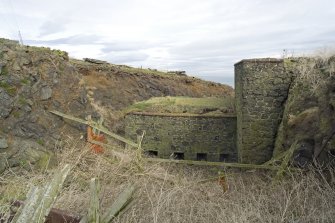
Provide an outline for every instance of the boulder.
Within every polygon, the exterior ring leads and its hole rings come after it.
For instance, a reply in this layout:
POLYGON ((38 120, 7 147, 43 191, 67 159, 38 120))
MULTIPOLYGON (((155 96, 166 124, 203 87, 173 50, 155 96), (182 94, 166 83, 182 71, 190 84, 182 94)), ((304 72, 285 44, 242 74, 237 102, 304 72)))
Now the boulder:
POLYGON ((5 90, 0 87, 0 105, 1 103, 0 110, 0 118, 7 118, 11 112, 13 108, 13 100, 11 96, 7 94, 5 90))
POLYGON ((51 98, 52 94, 52 89, 48 86, 44 86, 46 87, 42 87, 40 92, 40 96, 41 100, 49 100, 47 99, 51 98))
POLYGON ((15 138, 15 140, 13 140, 13 145, 10 145, 14 148, 21 148, 18 150, 16 150, 14 154, 5 158, 9 161, 7 162, 10 168, 11 167, 20 166, 24 168, 30 168, 30 164, 37 164, 38 167, 45 168, 48 164, 53 158, 53 154, 49 151, 45 150, 42 145, 41 141, 37 140, 37 141, 29 139, 25 140, 20 138, 15 138))
POLYGON ((6 139, 4 138, 0 138, 0 149, 4 149, 8 148, 8 144, 6 139))

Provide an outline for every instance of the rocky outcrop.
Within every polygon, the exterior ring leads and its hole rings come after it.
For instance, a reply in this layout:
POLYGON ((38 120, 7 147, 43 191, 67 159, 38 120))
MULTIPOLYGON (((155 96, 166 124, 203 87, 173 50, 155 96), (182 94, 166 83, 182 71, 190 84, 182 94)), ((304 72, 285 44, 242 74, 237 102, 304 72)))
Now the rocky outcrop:
MULTIPOLYGON (((85 88, 79 85, 81 78, 69 61, 66 53, 61 51, 27 46, 22 46, 13 41, 0 39, 0 62, 1 66, 0 81, 0 139, 8 144, 0 152, 2 159, 6 159, 6 164, 13 166, 29 163, 36 163, 41 158, 42 160, 44 152, 39 152, 45 149, 51 149, 55 148, 55 144, 62 134, 80 134, 80 126, 72 127, 65 125, 64 121, 47 112, 54 109, 80 116, 84 116, 94 111, 89 104, 82 103, 79 96, 84 94, 85 88)), ((6 143, 1 143, 3 148, 6 143)))

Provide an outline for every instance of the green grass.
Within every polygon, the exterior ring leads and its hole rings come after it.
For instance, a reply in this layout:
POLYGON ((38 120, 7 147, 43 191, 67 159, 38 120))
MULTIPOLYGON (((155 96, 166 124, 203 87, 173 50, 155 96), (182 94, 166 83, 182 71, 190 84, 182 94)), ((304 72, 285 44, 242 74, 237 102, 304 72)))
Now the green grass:
POLYGON ((39 145, 44 146, 45 143, 44 143, 43 139, 39 139, 36 141, 39 145))
POLYGON ((1 69, 0 75, 6 76, 7 74, 8 76, 9 71, 8 73, 8 70, 6 66, 3 66, 1 69))
POLYGON ((30 80, 27 78, 23 79, 19 82, 23 85, 25 85, 30 84, 30 80))
POLYGON ((18 100, 18 102, 20 105, 24 105, 28 103, 27 102, 26 99, 22 96, 20 96, 18 100))
POLYGON ((4 89, 9 95, 15 95, 16 91, 16 88, 13 86, 12 86, 9 84, 3 81, 0 81, 0 87, 4 89))
POLYGON ((161 113, 177 113, 200 114, 218 111, 226 111, 224 110, 231 111, 227 113, 234 113, 234 97, 224 97, 218 98, 212 97, 202 98, 180 97, 156 97, 148 100, 136 103, 126 109, 126 113, 133 112, 138 112, 161 113))

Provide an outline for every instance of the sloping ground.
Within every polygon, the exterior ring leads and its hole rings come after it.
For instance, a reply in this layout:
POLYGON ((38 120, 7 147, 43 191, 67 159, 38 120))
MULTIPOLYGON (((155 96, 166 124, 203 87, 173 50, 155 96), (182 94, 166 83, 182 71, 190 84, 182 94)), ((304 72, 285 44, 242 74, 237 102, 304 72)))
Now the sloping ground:
MULTIPOLYGON (((66 180, 54 207, 82 216, 86 214, 90 203, 90 178, 96 178, 100 184, 100 195, 101 213, 104 213, 127 186, 134 185, 136 190, 130 203, 113 222, 138 223, 145 223, 149 222, 158 223, 214 223, 218 222, 237 223, 268 223, 279 222, 288 223, 297 222, 310 223, 335 221, 335 194, 334 185, 329 184, 321 173, 312 171, 305 173, 291 173, 280 182, 276 184, 270 182, 275 173, 260 171, 240 171, 229 169, 220 169, 179 165, 154 163, 144 160, 133 150, 122 150, 122 156, 115 156, 110 150, 102 155, 93 153, 80 142, 71 141, 61 152, 57 153, 57 162, 59 166, 53 172, 61 169, 65 163, 70 163, 73 168, 66 180), (218 177, 218 171, 222 171, 220 179, 218 177)), ((50 181, 52 171, 25 170, 19 166, 6 171, 0 179, 0 213, 9 214, 10 201, 18 199, 24 200, 31 186, 40 186, 50 181)))
POLYGON ((123 114, 119 111, 135 102, 148 99, 154 96, 165 96, 172 95, 196 97, 233 95, 233 89, 224 85, 203 81, 195 78, 160 72, 154 70, 138 69, 122 66, 113 65, 104 63, 100 64, 75 60, 69 60, 67 53, 62 51, 38 47, 21 46, 15 41, 0 39, 0 173, 8 166, 17 166, 21 165, 29 167, 30 163, 49 162, 50 150, 62 148, 62 141, 67 138, 75 138, 85 134, 85 126, 64 120, 49 113, 48 110, 57 110, 77 117, 84 118, 89 114, 94 118, 103 117, 107 126, 116 130, 123 129, 118 119, 123 114))

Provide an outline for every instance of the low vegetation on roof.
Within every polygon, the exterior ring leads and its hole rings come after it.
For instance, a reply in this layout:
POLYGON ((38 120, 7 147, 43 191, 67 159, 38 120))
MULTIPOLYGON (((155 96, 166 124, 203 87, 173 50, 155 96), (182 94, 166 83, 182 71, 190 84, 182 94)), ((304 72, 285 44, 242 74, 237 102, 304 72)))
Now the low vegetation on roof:
POLYGON ((132 105, 126 109, 126 113, 140 112, 147 113, 173 113, 177 114, 181 113, 192 114, 216 115, 225 114, 231 114, 235 112, 234 102, 234 98, 230 96, 225 97, 207 97, 203 98, 181 97, 155 97, 148 100, 139 102, 132 105))

